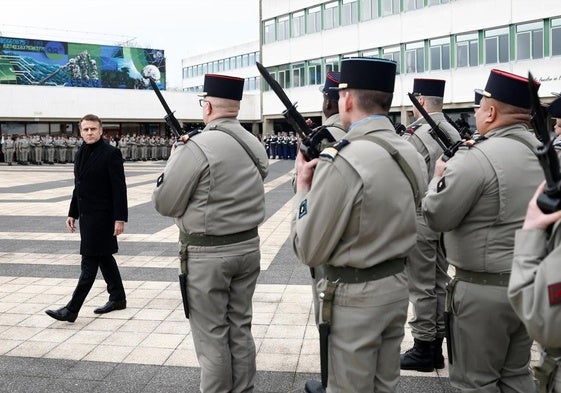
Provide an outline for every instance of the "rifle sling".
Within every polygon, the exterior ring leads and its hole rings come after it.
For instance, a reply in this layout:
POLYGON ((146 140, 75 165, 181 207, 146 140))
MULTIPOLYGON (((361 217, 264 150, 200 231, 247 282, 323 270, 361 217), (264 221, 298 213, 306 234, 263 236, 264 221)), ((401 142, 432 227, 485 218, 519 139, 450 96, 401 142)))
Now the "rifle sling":
POLYGON ((233 131, 229 129, 216 125, 209 128, 209 130, 218 130, 223 132, 229 135, 238 142, 241 146, 246 152, 251 159, 258 170, 263 180, 266 176, 266 173, 262 169, 257 158, 253 153, 247 144, 233 131))

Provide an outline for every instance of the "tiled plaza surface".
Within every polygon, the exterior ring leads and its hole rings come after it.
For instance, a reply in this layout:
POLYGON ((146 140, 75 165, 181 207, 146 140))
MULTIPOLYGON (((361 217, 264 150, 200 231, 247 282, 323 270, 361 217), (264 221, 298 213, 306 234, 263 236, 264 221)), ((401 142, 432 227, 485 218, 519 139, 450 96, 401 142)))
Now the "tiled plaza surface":
MULTIPOLYGON (((0 163, 0 392, 198 392, 199 371, 188 321, 184 318, 177 278, 177 231, 171 219, 160 216, 153 208, 150 199, 155 182, 165 163, 161 162, 126 163, 129 209, 129 221, 119 239, 119 252, 116 256, 127 293, 127 309, 97 316, 92 310, 108 301, 104 282, 99 276, 75 323, 56 321, 46 315, 45 310, 64 306, 72 294, 80 272, 79 235, 67 233, 64 225, 73 186, 72 165, 38 166, 10 166, 0 163)), ((258 373, 256 383, 256 392, 302 392, 305 379, 319 378, 319 355, 318 334, 314 323, 309 273, 308 268, 297 261, 288 242, 293 194, 290 183, 294 161, 272 161, 266 183, 266 219, 259 229, 262 247, 261 271, 254 299, 253 333, 256 341, 258 373)), ((402 372, 400 392, 452 392, 446 369, 431 373, 402 372)), ((410 348, 413 342, 407 325, 402 350, 410 348)))

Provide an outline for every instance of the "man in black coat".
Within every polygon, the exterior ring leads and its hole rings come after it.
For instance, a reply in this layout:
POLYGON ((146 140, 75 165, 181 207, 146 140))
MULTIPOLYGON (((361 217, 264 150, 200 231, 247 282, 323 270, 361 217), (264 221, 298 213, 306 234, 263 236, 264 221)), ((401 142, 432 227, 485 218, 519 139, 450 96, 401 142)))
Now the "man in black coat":
POLYGON ((127 195, 123 161, 120 150, 108 144, 102 137, 102 121, 95 115, 89 114, 80 119, 80 133, 84 142, 76 155, 74 168, 75 184, 66 224, 68 231, 72 233, 75 231, 75 220, 79 219, 80 238, 81 236, 80 252, 82 256, 80 277, 76 288, 71 299, 67 305, 57 310, 47 310, 46 313, 57 320, 74 322, 95 280, 99 266, 106 282, 110 300, 103 306, 93 311, 98 314, 126 308, 126 296, 117 264, 112 254, 118 251, 117 236, 124 232, 124 224, 128 218, 127 195))

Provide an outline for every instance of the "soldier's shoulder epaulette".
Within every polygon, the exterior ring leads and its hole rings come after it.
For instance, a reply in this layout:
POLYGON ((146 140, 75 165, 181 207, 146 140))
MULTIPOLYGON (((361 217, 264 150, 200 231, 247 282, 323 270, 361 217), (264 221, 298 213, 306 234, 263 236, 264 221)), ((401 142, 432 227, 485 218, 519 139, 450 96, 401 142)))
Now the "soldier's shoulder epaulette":
POLYGON ((417 129, 421 127, 421 124, 416 124, 414 125, 408 126, 404 132, 410 134, 414 134, 417 129))
POLYGON ((326 148, 325 149, 321 151, 320 156, 321 157, 327 158, 333 161, 342 149, 350 143, 349 141, 345 139, 341 139, 331 146, 326 148))

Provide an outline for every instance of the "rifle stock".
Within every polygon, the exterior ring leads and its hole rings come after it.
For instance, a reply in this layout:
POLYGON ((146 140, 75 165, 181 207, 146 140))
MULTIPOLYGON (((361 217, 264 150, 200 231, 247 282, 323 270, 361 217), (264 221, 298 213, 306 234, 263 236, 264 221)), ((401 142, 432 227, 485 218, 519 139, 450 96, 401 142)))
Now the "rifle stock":
POLYGON ((185 133, 182 128, 179 122, 175 117, 174 114, 169 107, 167 103, 163 97, 155 81, 151 76, 147 76, 148 79, 152 88, 156 94, 163 107, 166 112, 166 116, 164 118, 167 124, 170 128, 175 137, 179 139, 185 133))
POLYGON ((538 197, 537 204, 544 213, 550 213, 561 210, 561 177, 559 159, 555 151, 546 123, 546 118, 543 107, 541 105, 537 91, 537 87, 531 72, 528 72, 528 85, 530 93, 533 114, 532 119, 532 125, 542 144, 537 147, 535 152, 538 158, 544 172, 546 183, 543 193, 538 197))

